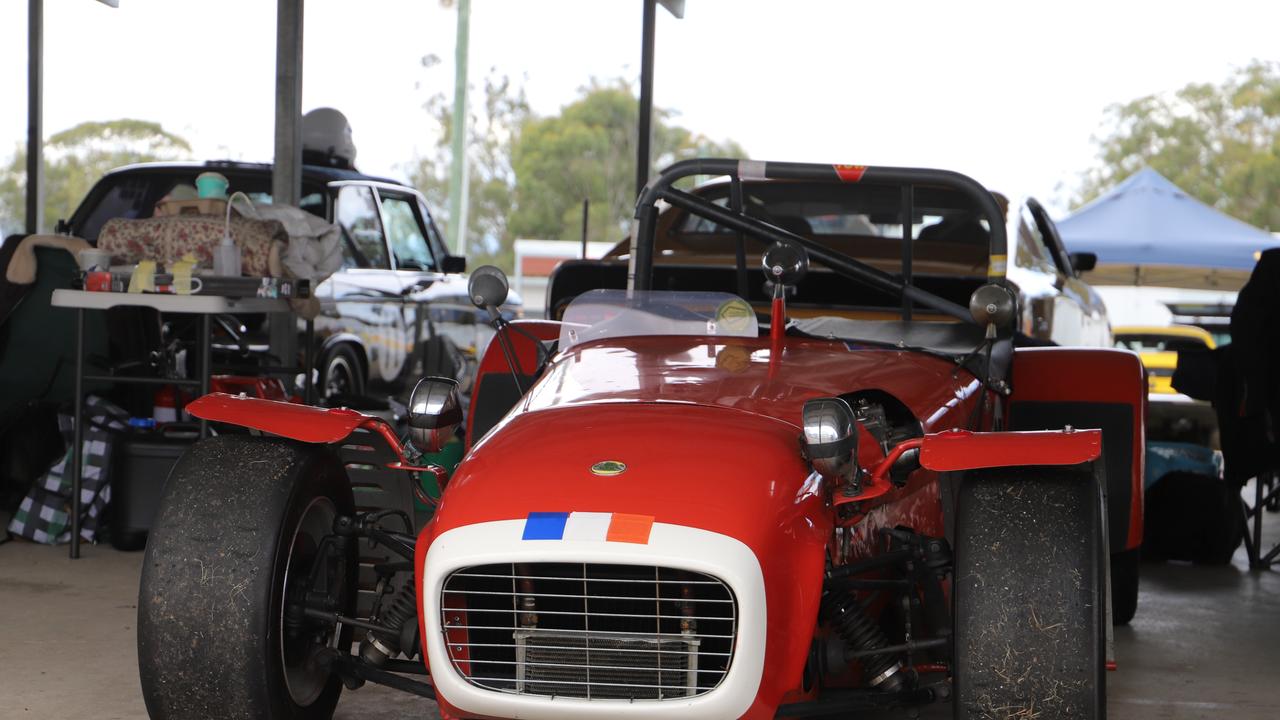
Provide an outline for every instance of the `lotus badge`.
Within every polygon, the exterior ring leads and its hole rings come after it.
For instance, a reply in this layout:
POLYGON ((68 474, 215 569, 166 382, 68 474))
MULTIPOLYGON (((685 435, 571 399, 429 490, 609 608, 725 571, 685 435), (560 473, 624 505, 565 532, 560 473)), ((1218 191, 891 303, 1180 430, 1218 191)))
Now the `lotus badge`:
POLYGON ((596 475, 601 476, 614 476, 619 475, 626 471, 626 466, 623 462, 609 460, 598 462, 591 466, 591 472, 596 475))

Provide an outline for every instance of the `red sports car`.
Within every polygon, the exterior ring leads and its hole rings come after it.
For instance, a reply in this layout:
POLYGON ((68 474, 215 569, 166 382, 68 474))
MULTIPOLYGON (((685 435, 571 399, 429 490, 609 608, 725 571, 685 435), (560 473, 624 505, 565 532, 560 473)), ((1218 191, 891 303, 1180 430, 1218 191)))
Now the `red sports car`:
POLYGON ((1001 210, 987 191, 966 176, 934 170, 697 159, 668 168, 640 196, 626 290, 586 290, 565 304, 560 320, 505 322, 497 311, 508 289, 500 271, 482 268, 471 276, 471 298, 499 328, 481 363, 468 417, 463 418, 452 381, 426 378, 413 393, 405 441, 385 421, 356 413, 210 395, 188 408, 202 418, 253 429, 259 437, 227 433, 196 445, 173 470, 147 552, 139 605, 139 654, 144 695, 152 718, 328 718, 341 691, 370 681, 435 698, 447 718, 739 718, 851 715, 859 710, 950 701, 957 717, 1103 718, 1110 628, 1109 559, 1140 540, 1144 378, 1138 356, 1124 350, 1052 348, 1019 335, 1017 297, 1005 284, 999 259, 965 291, 967 307, 913 283, 911 242, 920 212, 979 218, 996 256, 1007 246, 1001 210), (902 272, 889 273, 753 215, 731 199, 719 205, 673 187, 690 175, 864 184, 896 210, 902 225, 902 272), (654 285, 654 222, 660 200, 767 245, 762 258, 738 257, 739 288, 762 285, 768 301, 672 281, 654 285), (464 424, 467 453, 451 477, 428 460, 464 424), (857 306, 868 296, 894 297, 899 318, 861 317, 857 306), (787 302, 803 283, 811 311, 792 316, 787 302), (433 508, 416 513, 400 500, 414 493, 433 508), (832 311, 811 312, 825 292, 832 311))

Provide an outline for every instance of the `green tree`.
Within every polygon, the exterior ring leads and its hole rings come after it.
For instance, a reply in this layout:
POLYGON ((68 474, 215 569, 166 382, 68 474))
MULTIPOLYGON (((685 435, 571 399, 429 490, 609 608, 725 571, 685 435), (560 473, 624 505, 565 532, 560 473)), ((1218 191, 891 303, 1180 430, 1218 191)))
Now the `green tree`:
MULTIPOLYGON (((513 264, 512 243, 507 234, 506 221, 512 210, 516 176, 511 164, 511 148, 530 112, 524 92, 508 78, 491 72, 484 82, 483 102, 471 112, 468 125, 468 172, 469 178, 466 244, 471 267, 491 262, 511 271, 513 264)), ((424 105, 436 131, 436 143, 430 156, 417 158, 407 171, 411 181, 426 197, 431 210, 439 223, 448 224, 448 180, 452 131, 452 106, 441 92, 429 98, 424 105)), ((423 59, 424 66, 430 67, 437 61, 432 55, 423 59)))
MULTIPOLYGON (((588 240, 617 242, 627 234, 634 211, 634 187, 639 105, 630 85, 621 80, 605 84, 593 80, 575 101, 564 107, 558 116, 528 119, 514 143, 512 161, 518 181, 516 187, 516 206, 508 224, 510 236, 552 239, 578 239, 581 231, 581 209, 584 198, 590 201, 588 240)), ((672 112, 655 108, 653 127, 654 168, 661 168, 677 160, 702 156, 746 156, 741 147, 732 141, 718 142, 670 123, 672 112)))
MULTIPOLYGON (((552 117, 536 117, 531 111, 522 88, 508 78, 491 73, 484 83, 483 103, 471 115, 468 148, 469 189, 467 247, 472 266, 489 261, 511 271, 513 267, 513 244, 516 237, 577 240, 580 236, 582 200, 590 200, 589 240, 617 241, 625 236, 634 208, 634 187, 638 102, 629 85, 619 80, 605 85, 594 81, 581 91, 580 97, 552 117)), ((446 223, 451 118, 451 108, 443 94, 435 94, 424 105, 438 134, 432 154, 415 160, 408 170, 411 181, 426 197, 438 220, 446 223)), ((736 142, 719 143, 670 123, 672 112, 656 109, 653 130, 654 168, 688 157, 745 155, 736 142)), ((422 63, 430 68, 437 60, 429 55, 422 63)))
POLYGON ((1192 83, 1172 94, 1152 95, 1108 107, 1103 134, 1096 138, 1099 164, 1083 174, 1079 191, 1072 201, 1073 207, 1086 203, 1146 165, 1151 167, 1205 203, 1258 227, 1280 229, 1280 64, 1255 61, 1219 84, 1192 83))
MULTIPOLYGON (((44 230, 52 228, 57 219, 68 217, 93 184, 110 169, 131 163, 159 160, 170 160, 190 155, 191 147, 185 139, 164 130, 159 123, 129 119, 96 122, 85 122, 51 136, 44 144, 44 230)), ((13 225, 1 228, 5 234, 20 231, 24 225, 26 181, 26 152, 24 146, 18 148, 11 162, 0 171, 0 221, 6 220, 13 225)))

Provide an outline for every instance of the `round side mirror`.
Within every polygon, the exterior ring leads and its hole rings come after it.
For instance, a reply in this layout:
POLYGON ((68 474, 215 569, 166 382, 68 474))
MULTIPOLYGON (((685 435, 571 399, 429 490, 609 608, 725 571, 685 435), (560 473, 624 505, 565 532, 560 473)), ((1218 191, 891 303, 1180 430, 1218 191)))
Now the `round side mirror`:
POLYGON ((422 453, 438 453, 454 434, 462 419, 461 407, 458 397, 457 380, 441 377, 425 377, 418 382, 411 394, 408 409, 408 420, 411 444, 422 453))
POLYGON ((857 427, 852 409, 844 399, 832 397, 809 400, 804 404, 802 413, 803 436, 805 444, 805 452, 814 470, 828 480, 833 482, 851 479, 856 465, 857 427))
POLYGON ((503 271, 493 265, 486 265, 478 268, 471 274, 468 283, 468 293, 474 305, 481 309, 496 308, 506 301, 509 291, 509 282, 503 271))
POLYGON ((1011 327, 1014 319, 1016 303, 1013 294, 1005 287, 995 284, 985 284, 974 291, 970 298, 969 307, 972 316, 975 322, 982 326, 1003 329, 1011 327))
POLYGON ((779 242, 772 245, 764 252, 762 259, 765 272, 769 280, 776 284, 789 287, 794 286, 800 281, 807 272, 809 263, 807 254, 803 248, 792 244, 779 242))

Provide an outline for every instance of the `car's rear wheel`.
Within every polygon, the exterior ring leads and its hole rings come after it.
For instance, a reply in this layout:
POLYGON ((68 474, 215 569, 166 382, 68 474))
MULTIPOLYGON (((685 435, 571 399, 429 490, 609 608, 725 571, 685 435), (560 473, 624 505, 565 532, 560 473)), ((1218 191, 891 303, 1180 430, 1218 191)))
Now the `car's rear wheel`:
POLYGON ((1035 467, 988 470, 971 473, 961 486, 956 526, 955 615, 955 717, 964 719, 1028 717, 1097 719, 1105 717, 1105 559, 1099 491, 1091 473, 1072 469, 1035 467))
MULTIPOLYGON (((341 463, 328 448, 272 438, 225 436, 199 442, 179 460, 171 474, 146 550, 138 608, 138 649, 140 676, 147 709, 152 719, 261 717, 310 720, 331 718, 343 685, 331 669, 332 650, 347 653, 352 639, 348 628, 335 637, 333 626, 310 618, 302 611, 309 590, 328 590, 327 610, 350 614, 355 605, 355 544, 329 540, 336 517, 353 513, 352 491, 341 463)), ((314 591, 307 605, 318 602, 314 591)))

